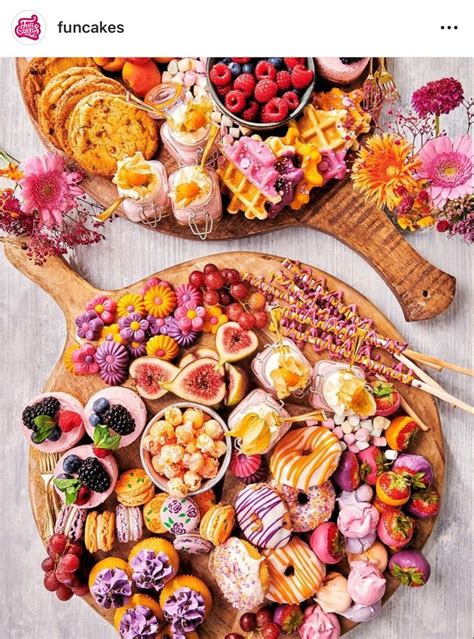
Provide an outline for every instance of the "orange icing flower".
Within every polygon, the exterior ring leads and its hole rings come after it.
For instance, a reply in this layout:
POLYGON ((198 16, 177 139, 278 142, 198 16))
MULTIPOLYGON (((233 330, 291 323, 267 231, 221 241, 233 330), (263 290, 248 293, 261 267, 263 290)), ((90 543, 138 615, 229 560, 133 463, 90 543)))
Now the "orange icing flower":
POLYGON ((126 344, 127 340, 123 338, 120 334, 120 328, 118 324, 115 323, 108 326, 104 326, 102 330, 98 342, 100 345, 110 337, 111 335, 113 340, 120 344, 126 344))
POLYGON ((176 308, 177 302, 176 294, 172 288, 160 284, 151 287, 145 294, 144 301, 144 305, 148 313, 154 317, 163 318, 169 316, 174 310, 176 308))
POLYGON ((147 343, 146 347, 147 355, 151 357, 156 357, 168 361, 173 360, 177 355, 179 351, 179 347, 176 341, 172 338, 166 335, 158 335, 151 338, 147 343))
POLYGON ((74 363, 72 357, 73 352, 79 348, 79 344, 73 344, 65 350, 63 357, 63 362, 67 371, 74 374, 74 363))
POLYGON ((142 295, 130 293, 123 296, 118 300, 117 305, 117 311, 119 317, 123 317, 136 312, 142 315, 146 315, 146 310, 144 300, 142 295))
POLYGON ((206 308, 206 314, 205 319, 202 330, 206 333, 210 333, 215 334, 220 326, 228 321, 228 317, 224 314, 222 308, 218 306, 211 306, 206 308))

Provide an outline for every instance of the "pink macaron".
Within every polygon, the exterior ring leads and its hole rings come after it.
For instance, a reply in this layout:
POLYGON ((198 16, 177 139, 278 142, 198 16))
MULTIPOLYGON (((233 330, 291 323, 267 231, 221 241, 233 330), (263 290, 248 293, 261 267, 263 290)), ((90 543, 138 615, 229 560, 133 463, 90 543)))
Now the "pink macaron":
POLYGON ((185 533, 177 536, 173 541, 173 545, 178 552, 195 555, 198 554, 209 554, 214 546, 210 541, 204 539, 197 533, 185 533))
POLYGON ((116 524, 117 538, 120 543, 127 543, 133 541, 138 541, 143 535, 143 517, 141 508, 137 507, 127 507, 122 504, 118 504, 115 511, 116 517, 116 524))
POLYGON ((56 520, 54 532, 57 534, 64 534, 72 541, 77 541, 82 539, 84 531, 85 522, 87 515, 87 511, 72 505, 68 505, 64 504, 61 509, 56 520))

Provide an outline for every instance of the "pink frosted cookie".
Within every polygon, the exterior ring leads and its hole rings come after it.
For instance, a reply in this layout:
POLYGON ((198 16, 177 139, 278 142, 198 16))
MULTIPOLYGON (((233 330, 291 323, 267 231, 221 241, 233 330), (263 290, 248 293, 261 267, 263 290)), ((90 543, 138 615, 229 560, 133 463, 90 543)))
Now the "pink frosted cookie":
POLYGON ((369 61, 369 57, 361 58, 349 58, 327 57, 319 57, 315 59, 317 71, 320 76, 333 83, 343 85, 352 83, 361 76, 369 61))
POLYGON ((111 435, 119 434, 121 438, 118 448, 123 448, 134 442, 140 435, 146 425, 147 417, 146 406, 140 397, 133 391, 123 387, 117 386, 100 390, 90 398, 84 409, 84 419, 87 432, 92 439, 94 438, 94 430, 97 425, 107 426, 111 435))
POLYGON ((63 392, 50 392, 40 394, 32 399, 24 409, 22 415, 22 431, 29 444, 42 451, 49 453, 64 452, 77 444, 85 433, 84 420, 84 407, 75 397, 63 392), (33 437, 44 440, 39 443, 33 442, 33 437))
POLYGON ((89 445, 83 445, 70 450, 60 458, 55 468, 53 484, 58 493, 65 502, 68 494, 75 498, 74 504, 79 508, 91 509, 96 507, 105 501, 113 492, 118 476, 118 466, 112 454, 100 459, 94 454, 93 447, 89 445))

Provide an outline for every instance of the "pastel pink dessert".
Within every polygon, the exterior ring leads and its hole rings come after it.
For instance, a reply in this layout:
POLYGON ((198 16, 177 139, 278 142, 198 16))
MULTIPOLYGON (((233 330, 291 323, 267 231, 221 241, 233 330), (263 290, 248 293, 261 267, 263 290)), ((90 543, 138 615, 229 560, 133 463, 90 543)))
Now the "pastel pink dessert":
POLYGON ((337 616, 332 613, 325 613, 319 605, 309 607, 305 610, 304 621, 303 625, 299 629, 299 634, 302 639, 339 639, 341 631, 339 622, 337 616))
POLYGON ((349 594, 354 602, 366 606, 370 606, 381 600, 385 592, 386 586, 386 581, 379 569, 375 565, 362 561, 354 561, 351 565, 351 571, 348 576, 347 585, 349 594))
POLYGON ((350 58, 328 57, 316 57, 315 61, 317 72, 320 76, 333 83, 343 85, 349 84, 355 81, 361 76, 369 61, 369 57, 361 58, 350 58))
POLYGON ((122 406, 128 411, 135 425, 133 432, 121 436, 118 448, 123 448, 134 442, 141 434, 147 422, 147 411, 146 406, 141 398, 133 390, 118 386, 103 389, 92 396, 87 403, 84 409, 84 418, 86 431, 93 441, 95 426, 93 422, 99 419, 98 425, 108 425, 111 436, 117 433, 113 430, 113 417, 110 425, 107 423, 108 419, 107 415, 111 416, 110 409, 116 406, 122 406), (106 399, 110 406, 109 410, 97 414, 94 409, 94 403, 101 399, 106 399))
POLYGON ((342 534, 334 522, 325 522, 317 527, 313 532, 310 538, 310 546, 319 559, 326 564, 335 564, 342 560, 345 554, 344 545, 344 539, 342 534))
MULTIPOLYGON (((112 455, 108 455, 107 457, 100 459, 94 454, 93 447, 89 445, 82 445, 67 451, 59 460, 54 471, 54 478, 57 479, 59 475, 66 474, 62 464, 68 456, 75 455, 83 461, 89 458, 94 458, 98 460, 110 478, 110 485, 106 491, 102 492, 91 491, 91 497, 84 503, 76 504, 78 508, 92 509, 103 503, 113 492, 119 473, 117 463, 112 455)), ((63 501, 65 501, 65 493, 59 489, 53 481, 53 483, 56 491, 60 496, 63 501)))
POLYGON ((236 142, 232 145, 222 145, 221 150, 222 154, 230 161, 244 174, 246 178, 268 197, 275 198, 280 197, 275 188, 275 184, 280 175, 276 169, 275 165, 277 158, 271 149, 263 142, 247 136, 243 136, 236 142))
POLYGON ((84 406, 73 396, 63 392, 49 392, 38 395, 29 401, 28 405, 23 412, 23 416, 22 431, 28 443, 43 452, 50 453, 62 452, 76 445, 85 434, 84 406), (29 421, 27 413, 28 408, 33 409, 33 413, 29 412, 33 416, 37 410, 34 406, 48 398, 56 398, 59 402, 59 410, 53 419, 58 423, 61 413, 68 411, 75 413, 81 417, 81 423, 77 417, 78 425, 72 428, 66 432, 61 429, 61 436, 55 441, 45 439, 42 443, 36 444, 31 439, 33 431, 25 425, 24 421, 29 421))
POLYGON ((346 537, 359 539, 375 532, 380 516, 376 508, 369 503, 365 502, 361 502, 356 505, 348 505, 342 508, 339 513, 337 524, 342 534, 346 537))
POLYGON ((346 611, 351 606, 352 601, 347 588, 347 580, 342 574, 335 572, 329 572, 326 576, 315 597, 315 599, 325 613, 336 613, 340 614, 346 611))

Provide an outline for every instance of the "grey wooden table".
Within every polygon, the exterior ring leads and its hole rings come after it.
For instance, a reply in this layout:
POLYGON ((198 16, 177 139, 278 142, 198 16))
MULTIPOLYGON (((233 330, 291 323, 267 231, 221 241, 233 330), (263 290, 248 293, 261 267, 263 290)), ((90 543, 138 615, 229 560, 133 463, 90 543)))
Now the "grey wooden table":
MULTIPOLYGON (((45 554, 35 528, 29 505, 27 486, 27 446, 19 431, 20 414, 25 402, 40 391, 62 348, 65 330, 59 309, 46 295, 10 266, 0 250, 2 349, 0 373, 2 436, 0 522, 0 637, 21 639, 114 638, 115 631, 76 598, 64 605, 43 588, 40 563, 45 554)), ((295 229, 230 243, 189 242, 147 231, 123 220, 118 220, 106 228, 107 240, 98 246, 76 251, 73 260, 75 268, 94 285, 105 288, 121 287, 159 270, 194 257, 231 250, 251 250, 298 258, 332 273, 359 290, 376 304, 403 333, 414 349, 472 367, 473 339, 471 317, 473 297, 472 277, 473 273, 472 249, 455 239, 450 241, 434 232, 422 233, 412 238, 413 245, 436 265, 457 278, 457 292, 453 305, 442 316, 426 322, 407 324, 395 299, 378 275, 357 255, 332 238, 309 230, 295 229)), ((432 577, 427 587, 416 591, 401 588, 384 608, 379 618, 351 633, 350 637, 397 639, 468 639, 473 636, 472 593, 472 424, 465 413, 440 405, 446 443, 447 479, 442 511, 426 552, 432 566, 432 577)), ((0 69, 1 102, 0 119, 0 145, 19 159, 43 151, 22 106, 16 82, 13 59, 3 58, 0 69)), ((462 80, 468 96, 472 94, 472 59, 400 59, 392 61, 392 68, 405 103, 413 90, 427 81, 450 75, 462 80)), ((443 385, 454 394, 472 402, 471 379, 451 374, 443 374, 443 385)), ((456 122, 455 112, 450 121, 456 122)))

